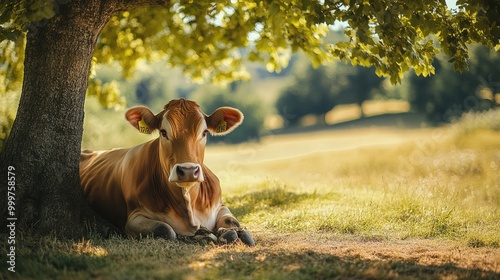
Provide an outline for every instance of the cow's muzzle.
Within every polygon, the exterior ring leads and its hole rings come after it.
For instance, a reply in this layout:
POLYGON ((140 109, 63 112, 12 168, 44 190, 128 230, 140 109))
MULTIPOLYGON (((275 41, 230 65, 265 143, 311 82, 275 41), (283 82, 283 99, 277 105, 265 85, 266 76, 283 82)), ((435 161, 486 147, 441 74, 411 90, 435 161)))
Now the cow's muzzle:
POLYGON ((189 183, 200 182, 204 181, 203 171, 200 165, 201 164, 186 162, 188 163, 175 164, 171 170, 169 178, 169 182, 174 182, 181 186, 179 183, 189 183))

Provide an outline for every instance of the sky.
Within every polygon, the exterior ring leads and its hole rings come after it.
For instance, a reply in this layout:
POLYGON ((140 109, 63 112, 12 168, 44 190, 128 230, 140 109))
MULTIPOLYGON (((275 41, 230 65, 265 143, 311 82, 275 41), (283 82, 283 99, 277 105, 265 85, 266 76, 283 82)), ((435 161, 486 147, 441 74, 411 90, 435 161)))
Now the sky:
POLYGON ((456 1, 458 0, 446 0, 446 2, 447 6, 451 9, 456 8, 456 1))

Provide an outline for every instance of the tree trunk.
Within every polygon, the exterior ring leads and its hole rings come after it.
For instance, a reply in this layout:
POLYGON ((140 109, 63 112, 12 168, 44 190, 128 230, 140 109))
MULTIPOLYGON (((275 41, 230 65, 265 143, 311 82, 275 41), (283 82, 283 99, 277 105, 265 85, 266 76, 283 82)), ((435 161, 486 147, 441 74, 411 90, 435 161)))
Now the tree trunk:
POLYGON ((13 213, 7 212, 6 198, 3 194, 1 210, 5 217, 17 217, 16 230, 28 231, 40 234, 49 234, 54 233, 62 237, 72 237, 79 236, 86 230, 82 220, 87 207, 79 184, 79 158, 83 128, 84 104, 92 55, 100 32, 113 13, 113 5, 99 1, 70 1, 56 8, 57 15, 48 20, 32 24, 28 32, 25 56, 23 89, 16 119, 9 138, 0 159, 2 186, 7 180, 8 167, 12 165, 15 179, 15 191, 8 195, 15 197, 15 209, 13 213))

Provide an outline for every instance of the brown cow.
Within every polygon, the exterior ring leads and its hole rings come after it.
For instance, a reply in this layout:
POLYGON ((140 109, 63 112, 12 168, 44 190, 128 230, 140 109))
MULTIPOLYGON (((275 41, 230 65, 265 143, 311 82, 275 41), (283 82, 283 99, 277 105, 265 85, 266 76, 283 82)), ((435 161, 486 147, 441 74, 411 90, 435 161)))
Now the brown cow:
MULTIPOLYGON (((239 110, 229 107, 218 108, 210 115, 204 114, 195 102, 182 99, 169 101, 158 115, 154 115, 148 108, 140 106, 129 109, 125 115, 130 124, 142 132, 149 134, 158 129, 160 137, 129 149, 116 149, 105 151, 82 151, 80 165, 81 184, 87 201, 96 212, 111 223, 124 230, 128 235, 135 236, 155 235, 168 239, 175 239, 177 235, 194 236, 208 231, 217 234, 219 242, 228 243, 239 239, 251 247, 255 244, 249 233, 241 229, 239 223, 227 207, 222 204, 219 179, 203 164, 207 133, 214 135, 224 135, 235 129, 243 121, 243 115, 239 110)), ((214 235, 210 233, 210 238, 217 241, 214 235)))

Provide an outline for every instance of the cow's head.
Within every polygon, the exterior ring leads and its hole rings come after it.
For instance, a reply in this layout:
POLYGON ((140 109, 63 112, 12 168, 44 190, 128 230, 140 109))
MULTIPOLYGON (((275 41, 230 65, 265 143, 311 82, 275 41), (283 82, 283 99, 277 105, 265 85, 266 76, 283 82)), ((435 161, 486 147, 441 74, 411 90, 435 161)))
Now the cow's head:
POLYGON ((131 108, 126 113, 126 118, 135 128, 144 133, 150 134, 157 130, 159 131, 160 153, 160 160, 161 168, 169 173, 169 181, 175 183, 181 187, 189 187, 198 182, 204 181, 204 176, 202 168, 207 133, 214 135, 224 135, 235 129, 243 121, 243 115, 239 110, 229 107, 221 107, 217 109, 211 114, 207 115, 200 110, 199 105, 194 102, 183 99, 177 99, 171 101, 164 106, 164 110, 155 115, 148 108, 141 106, 131 108))

